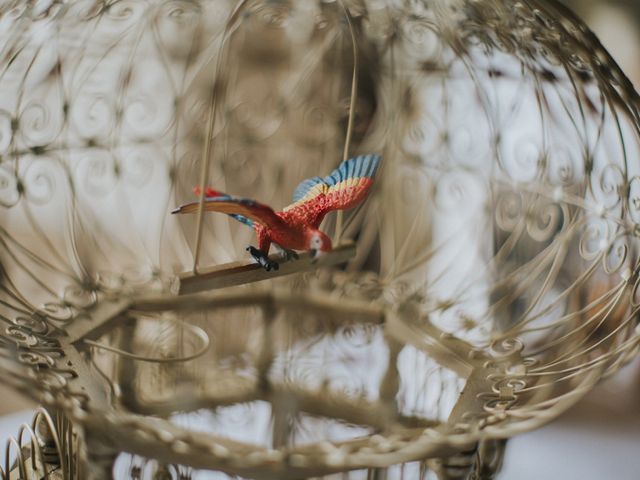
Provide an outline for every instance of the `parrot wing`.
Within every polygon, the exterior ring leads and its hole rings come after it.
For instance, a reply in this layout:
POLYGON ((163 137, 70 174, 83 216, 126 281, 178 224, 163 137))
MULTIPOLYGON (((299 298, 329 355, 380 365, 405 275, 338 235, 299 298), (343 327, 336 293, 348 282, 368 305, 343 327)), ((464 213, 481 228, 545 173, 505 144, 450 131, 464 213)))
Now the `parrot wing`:
POLYGON ((310 224, 317 228, 326 214, 331 211, 348 209, 353 207, 365 199, 368 194, 381 159, 380 155, 370 154, 352 158, 343 162, 327 177, 312 177, 301 182, 294 192, 293 203, 284 209, 308 219, 310 224))
MULTIPOLYGON (((270 229, 281 228, 285 225, 278 215, 268 206, 251 199, 234 197, 216 192, 217 196, 210 196, 206 197, 203 207, 204 211, 213 211, 227 214, 246 224, 251 225, 255 222, 260 224, 270 229)), ((178 213, 182 214, 197 213, 199 209, 199 202, 193 202, 181 206, 172 211, 174 214, 178 213)))

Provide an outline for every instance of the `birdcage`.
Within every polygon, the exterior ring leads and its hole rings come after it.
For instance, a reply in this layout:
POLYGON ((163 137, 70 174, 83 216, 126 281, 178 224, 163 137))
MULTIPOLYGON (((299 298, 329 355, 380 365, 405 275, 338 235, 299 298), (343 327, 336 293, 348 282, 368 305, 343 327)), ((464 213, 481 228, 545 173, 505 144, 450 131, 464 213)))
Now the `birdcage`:
POLYGON ((554 1, 520 0, 297 0, 53 1, 7 1, 0 6, 0 250, 1 373, 5 383, 39 401, 44 407, 9 445, 17 463, 4 465, 2 478, 406 478, 489 478, 499 469, 505 438, 540 426, 562 413, 637 352, 639 179, 637 94, 589 29, 554 1), (305 252, 297 259, 278 258, 280 269, 267 271, 247 257, 245 247, 253 241, 251 230, 226 216, 203 211, 206 185, 281 208, 302 179, 328 173, 347 157, 374 153, 383 156, 371 194, 358 208, 327 217, 321 227, 334 239, 334 249, 317 263, 305 252), (184 202, 199 202, 195 216, 175 216, 170 212, 184 202))

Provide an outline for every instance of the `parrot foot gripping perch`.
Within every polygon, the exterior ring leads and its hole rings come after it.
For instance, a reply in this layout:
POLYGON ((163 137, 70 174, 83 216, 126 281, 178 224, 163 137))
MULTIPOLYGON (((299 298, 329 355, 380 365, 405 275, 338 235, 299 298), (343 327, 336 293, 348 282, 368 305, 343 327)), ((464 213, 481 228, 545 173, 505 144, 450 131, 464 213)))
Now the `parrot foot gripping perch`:
POLYGON ((288 249, 281 247, 276 244, 277 245, 275 245, 279 253, 285 261, 298 260, 299 260, 300 257, 298 253, 294 250, 288 249))
MULTIPOLYGON (((270 259, 267 254, 260 250, 250 245, 246 249, 255 260, 261 266, 268 272, 272 270, 279 270, 279 263, 275 261, 270 259)), ((290 258, 284 258, 287 260, 290 258)))
MULTIPOLYGON (((259 249, 250 245, 245 248, 261 267, 263 267, 267 272, 273 270, 277 271, 279 268, 279 263, 276 261, 269 258, 268 254, 259 249)), ((300 258, 298 253, 296 251, 277 246, 277 251, 284 261, 298 260, 300 258)))

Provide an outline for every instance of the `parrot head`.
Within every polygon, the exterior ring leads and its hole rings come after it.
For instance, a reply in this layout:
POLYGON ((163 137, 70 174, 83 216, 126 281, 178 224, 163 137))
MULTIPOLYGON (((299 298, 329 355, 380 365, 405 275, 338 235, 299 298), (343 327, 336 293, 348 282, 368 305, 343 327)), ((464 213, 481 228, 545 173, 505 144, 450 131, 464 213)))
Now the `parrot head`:
POLYGON ((332 243, 330 238, 326 234, 319 230, 314 229, 309 232, 307 239, 307 248, 312 254, 313 258, 317 258, 327 252, 331 251, 332 247, 332 243))

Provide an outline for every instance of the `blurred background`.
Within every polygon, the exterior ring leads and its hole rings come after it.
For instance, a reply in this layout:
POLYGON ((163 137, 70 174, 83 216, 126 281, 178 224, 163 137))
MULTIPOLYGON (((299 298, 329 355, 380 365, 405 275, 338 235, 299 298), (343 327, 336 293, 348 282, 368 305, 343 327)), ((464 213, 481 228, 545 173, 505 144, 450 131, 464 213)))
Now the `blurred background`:
MULTIPOLYGON (((637 480, 640 476, 640 410, 640 361, 635 361, 617 375, 603 383, 571 411, 541 430, 520 436, 509 442, 503 471, 499 476, 499 480, 558 479, 599 480, 605 478, 614 478, 620 480, 637 480)), ((562 2, 571 8, 591 27, 637 88, 640 88, 640 0, 566 0, 562 2)), ((35 407, 33 403, 0 386, 0 441, 16 433, 20 424, 31 419, 35 407)))

